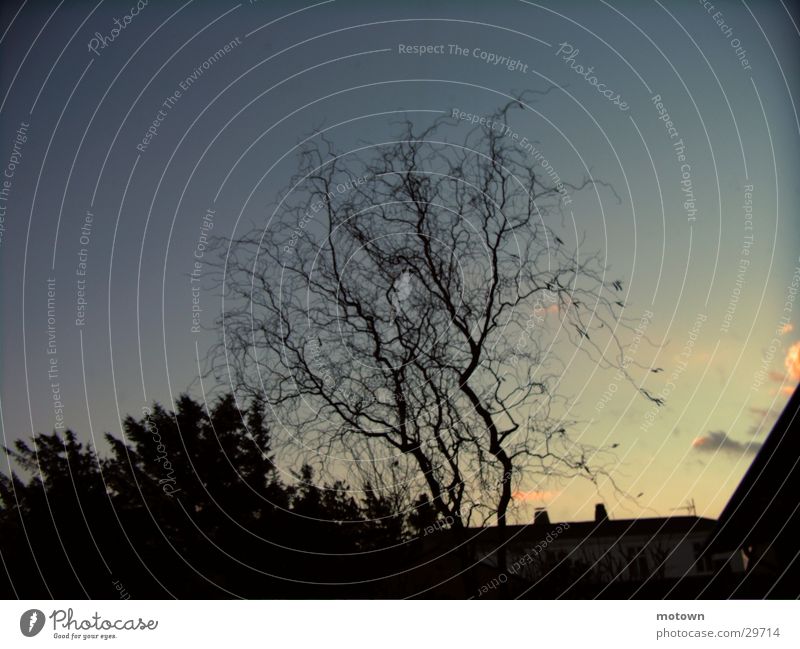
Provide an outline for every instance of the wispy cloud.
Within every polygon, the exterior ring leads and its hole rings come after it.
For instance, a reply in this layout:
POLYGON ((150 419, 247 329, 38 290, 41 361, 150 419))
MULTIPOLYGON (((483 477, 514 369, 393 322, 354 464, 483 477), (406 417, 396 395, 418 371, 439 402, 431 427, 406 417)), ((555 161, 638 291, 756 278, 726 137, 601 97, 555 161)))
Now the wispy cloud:
POLYGON ((754 407, 750 407, 749 409, 751 413, 758 417, 767 421, 775 421, 781 413, 781 409, 770 409, 754 407))
POLYGON ((782 411, 781 408, 773 408, 769 409, 763 408, 752 407, 748 409, 755 417, 757 421, 749 430, 750 434, 754 436, 764 432, 768 432, 777 420, 782 411))
POLYGON ((723 431, 711 431, 705 435, 695 438, 692 442, 692 447, 696 450, 702 452, 720 452, 738 455, 747 454, 755 454, 761 447, 761 442, 740 442, 731 438, 723 431))
POLYGON ((518 490, 513 492, 512 497, 515 501, 532 502, 538 502, 550 499, 557 495, 559 492, 544 490, 538 490, 524 491, 518 490))

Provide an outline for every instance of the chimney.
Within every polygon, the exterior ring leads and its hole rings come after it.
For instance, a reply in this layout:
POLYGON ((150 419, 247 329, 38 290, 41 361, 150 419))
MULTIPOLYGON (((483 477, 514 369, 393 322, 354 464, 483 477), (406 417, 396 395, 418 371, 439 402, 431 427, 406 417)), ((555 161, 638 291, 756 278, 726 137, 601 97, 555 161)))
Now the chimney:
POLYGON ((597 503, 595 507, 595 522, 600 522, 608 520, 608 515, 605 507, 603 503, 597 503))
POLYGON ((549 525, 550 523, 549 516, 546 508, 536 508, 534 512, 534 516, 533 523, 541 525, 549 525))

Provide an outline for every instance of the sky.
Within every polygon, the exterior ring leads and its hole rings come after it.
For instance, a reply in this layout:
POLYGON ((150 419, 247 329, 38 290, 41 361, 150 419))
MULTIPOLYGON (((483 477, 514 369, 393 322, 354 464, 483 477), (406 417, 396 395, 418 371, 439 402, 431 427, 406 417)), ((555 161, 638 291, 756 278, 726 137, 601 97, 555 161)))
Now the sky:
POLYGON ((0 196, 0 426, 4 443, 64 424, 91 442, 107 431, 119 434, 121 418, 156 400, 168 404, 185 390, 202 399, 219 387, 198 381, 198 362, 219 336, 213 325, 221 305, 203 246, 208 235, 233 236, 264 225, 297 167, 296 145, 316 129, 325 129, 340 150, 390 140, 404 115, 421 126, 454 109, 486 116, 520 91, 555 88, 512 117, 515 130, 530 136, 563 179, 598 178, 604 185, 574 194, 569 219, 552 223, 570 242, 600 254, 611 275, 622 280, 625 307, 644 334, 632 358, 647 367, 645 388, 667 402, 656 410, 609 371, 599 371, 581 354, 566 358, 562 384, 581 423, 573 434, 589 443, 619 443, 615 481, 631 498, 621 498, 606 484, 521 482, 517 493, 520 521, 545 505, 553 521, 588 519, 601 499, 614 517, 682 514, 691 500, 699 515, 718 516, 800 377, 800 306, 794 298, 800 282, 798 67, 799 9, 789 2, 456 2, 139 2, 4 2, 0 11, 0 161, 4 171, 0 196))

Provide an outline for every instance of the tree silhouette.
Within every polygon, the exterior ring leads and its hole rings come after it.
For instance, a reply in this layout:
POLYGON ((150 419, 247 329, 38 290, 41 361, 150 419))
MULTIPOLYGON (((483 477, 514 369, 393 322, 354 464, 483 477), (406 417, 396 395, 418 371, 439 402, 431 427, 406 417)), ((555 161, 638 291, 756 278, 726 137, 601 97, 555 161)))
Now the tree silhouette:
MULTIPOLYGON (((452 120, 442 119, 419 131, 409 121, 394 141, 341 154, 322 136, 311 138, 302 151, 299 172, 263 228, 226 243, 220 262, 227 307, 219 322, 220 342, 210 354, 211 371, 242 393, 264 397, 281 428, 275 449, 295 461, 308 459, 332 475, 369 475, 369 485, 382 493, 403 491, 397 512, 408 512, 422 492, 438 518, 453 519, 453 526, 506 524, 514 490, 521 479, 540 480, 576 475, 594 480, 604 474, 608 451, 574 441, 559 410, 566 396, 555 391, 563 368, 558 353, 548 353, 554 329, 606 367, 616 367, 632 383, 619 334, 627 326, 619 314, 618 281, 606 283, 598 256, 581 257, 548 223, 562 212, 569 193, 594 184, 587 180, 577 185, 557 181, 501 128, 479 125, 458 145, 446 139, 452 120)), ((493 123, 507 125, 510 111, 525 104, 522 98, 495 113, 493 123)))
POLYGON ((6 597, 116 597, 120 586, 132 597, 329 596, 334 592, 326 583, 343 583, 374 573, 375 565, 358 553, 402 542, 407 525, 392 514, 383 498, 373 493, 359 500, 343 481, 316 485, 312 468, 304 465, 287 485, 272 463, 270 434, 265 422, 263 404, 255 400, 241 412, 230 394, 207 407, 187 396, 180 396, 173 412, 157 404, 143 410, 142 416, 125 418, 123 439, 106 434, 107 452, 100 454, 69 430, 62 435, 35 435, 30 443, 20 440, 7 452, 16 469, 10 476, 0 475, 0 555, 8 580, 1 590, 6 597))

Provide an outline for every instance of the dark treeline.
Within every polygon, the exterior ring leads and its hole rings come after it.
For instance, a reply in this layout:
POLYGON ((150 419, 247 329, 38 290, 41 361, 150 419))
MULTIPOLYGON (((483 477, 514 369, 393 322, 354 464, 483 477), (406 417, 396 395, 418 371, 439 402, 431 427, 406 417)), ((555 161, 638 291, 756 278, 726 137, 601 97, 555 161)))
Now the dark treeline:
POLYGON ((178 400, 174 412, 157 405, 143 411, 142 418, 126 417, 122 439, 106 433, 111 452, 101 455, 71 432, 36 435, 30 443, 20 440, 8 452, 14 469, 10 477, 0 473, 0 594, 5 598, 115 598, 121 594, 135 598, 314 597, 380 596, 381 583, 373 578, 387 574, 387 565, 400 565, 409 546, 405 542, 431 523, 423 506, 407 517, 394 512, 390 501, 368 488, 353 493, 343 482, 317 484, 312 469, 305 465, 292 485, 281 479, 275 467, 262 404, 252 403, 246 413, 240 412, 231 396, 220 398, 208 413, 203 405, 184 395, 178 400))

